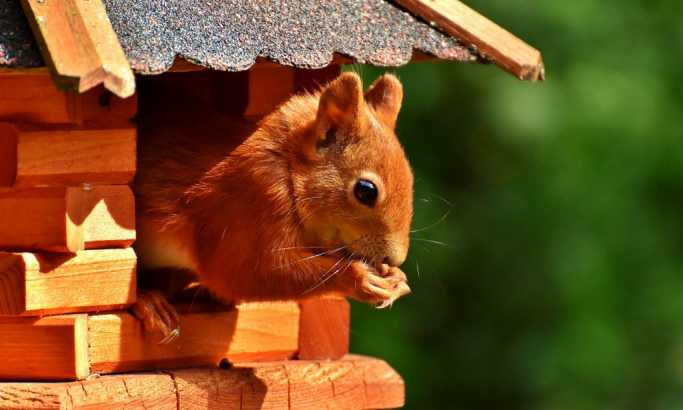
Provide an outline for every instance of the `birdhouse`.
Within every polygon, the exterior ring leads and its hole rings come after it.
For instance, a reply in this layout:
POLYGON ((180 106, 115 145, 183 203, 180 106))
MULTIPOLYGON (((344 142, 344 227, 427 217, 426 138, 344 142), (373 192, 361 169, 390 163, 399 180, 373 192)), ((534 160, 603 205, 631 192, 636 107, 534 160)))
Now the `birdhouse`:
POLYGON ((146 337, 138 320, 125 310, 137 300, 135 196, 131 188, 136 172, 136 151, 146 142, 141 129, 154 118, 171 126, 197 120, 206 110, 240 116, 246 121, 257 121, 298 91, 314 90, 339 74, 344 64, 359 63, 392 68, 420 60, 448 60, 473 63, 491 62, 523 80, 543 80, 544 70, 540 53, 457 0, 350 0, 331 2, 136 0, 11 0, 0 3, 0 364, 0 408, 96 408, 100 406, 162 408, 397 408, 404 404, 403 379, 383 360, 349 354, 349 306, 346 300, 329 297, 274 303, 246 303, 233 306, 180 306, 182 333, 174 343, 160 344, 146 337))

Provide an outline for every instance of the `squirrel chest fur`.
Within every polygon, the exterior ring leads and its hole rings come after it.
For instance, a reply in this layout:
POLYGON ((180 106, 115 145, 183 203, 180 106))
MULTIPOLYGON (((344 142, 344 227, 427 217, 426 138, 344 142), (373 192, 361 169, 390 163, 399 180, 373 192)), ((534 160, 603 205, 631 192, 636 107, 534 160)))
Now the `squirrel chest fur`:
POLYGON ((407 255, 411 220, 413 179, 410 167, 394 130, 402 98, 402 85, 391 75, 383 75, 364 94, 360 79, 356 74, 344 73, 316 93, 294 96, 257 124, 249 125, 217 117, 215 121, 168 127, 157 124, 140 125, 139 170, 136 182, 138 233, 137 249, 142 273, 162 268, 182 269, 192 272, 213 295, 225 301, 292 299, 316 293, 336 293, 386 307, 409 291, 406 277, 399 268, 407 255))

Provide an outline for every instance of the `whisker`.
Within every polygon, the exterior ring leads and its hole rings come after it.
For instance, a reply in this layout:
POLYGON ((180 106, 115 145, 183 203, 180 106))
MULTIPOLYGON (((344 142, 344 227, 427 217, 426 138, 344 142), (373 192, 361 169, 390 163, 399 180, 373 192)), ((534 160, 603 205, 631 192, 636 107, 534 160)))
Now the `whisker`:
POLYGON ((432 244, 446 247, 449 246, 448 244, 443 242, 429 239, 423 238, 417 238, 411 237, 411 241, 412 240, 429 243, 432 244))
POLYGON ((422 250, 423 250, 427 253, 431 253, 431 250, 425 246, 420 244, 418 244, 422 250))
POLYGON ((278 252, 291 250, 310 249, 330 249, 326 246, 294 246, 290 247, 285 247, 281 248, 273 249, 273 252, 278 252))
POLYGON ((418 278, 420 278, 421 274, 420 273, 419 262, 416 256, 416 270, 418 278))
POLYGON ((342 263, 350 257, 345 257, 339 259, 331 268, 322 275, 322 279, 317 283, 302 293, 302 295, 309 293, 323 285, 325 283, 338 272, 341 268, 337 270, 330 274, 338 265, 342 263))
POLYGON ((453 207, 453 204, 449 201, 443 197, 437 194, 428 194, 430 195, 437 198, 450 207, 453 207))
POLYGON ((433 228, 437 226, 446 220, 450 214, 452 210, 453 209, 450 209, 444 213, 437 221, 425 227, 420 228, 413 230, 409 231, 412 233, 422 232, 433 228))
POLYGON ((297 261, 297 263, 300 262, 316 258, 322 256, 323 256, 343 250, 346 248, 346 245, 343 246, 316 254, 305 257, 297 261))

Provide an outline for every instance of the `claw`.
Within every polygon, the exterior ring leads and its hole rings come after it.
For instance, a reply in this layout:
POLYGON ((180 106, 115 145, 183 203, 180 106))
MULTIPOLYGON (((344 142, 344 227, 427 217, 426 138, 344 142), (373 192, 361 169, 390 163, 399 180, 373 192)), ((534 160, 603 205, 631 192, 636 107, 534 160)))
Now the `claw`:
POLYGON ((138 299, 131 309, 132 313, 140 320, 144 329, 147 334, 154 334, 155 339, 160 334, 162 339, 157 344, 168 344, 177 339, 180 335, 180 319, 174 307, 168 303, 166 299, 161 293, 152 291, 142 292, 138 295, 138 299))
POLYGON ((180 335, 180 327, 178 327, 174 329, 169 333, 161 340, 157 343, 160 345, 168 344, 172 342, 177 339, 180 335))
POLYGON ((378 309, 384 309, 392 306, 395 301, 401 297, 412 292, 407 283, 407 276, 398 268, 383 264, 373 268, 363 264, 357 267, 358 276, 356 278, 357 289, 361 292, 356 293, 358 299, 373 304, 378 309))

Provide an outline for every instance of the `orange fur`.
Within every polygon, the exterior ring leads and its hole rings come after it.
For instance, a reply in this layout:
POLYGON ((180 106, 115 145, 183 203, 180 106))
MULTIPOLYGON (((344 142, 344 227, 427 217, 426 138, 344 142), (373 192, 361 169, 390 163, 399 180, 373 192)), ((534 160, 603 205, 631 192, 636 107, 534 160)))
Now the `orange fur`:
POLYGON ((169 267, 191 269, 211 292, 223 300, 250 300, 295 298, 311 292, 335 292, 363 299, 355 292, 356 278, 351 274, 361 268, 374 269, 384 263, 400 265, 406 257, 412 213, 412 173, 394 129, 402 97, 402 87, 395 77, 386 75, 377 80, 365 96, 358 75, 345 73, 317 93, 294 96, 258 124, 255 129, 224 118, 192 123, 185 127, 166 127, 154 122, 140 126, 140 163, 136 186, 138 198, 138 252, 143 268, 163 267, 166 255, 175 255, 168 261, 169 267), (373 209, 359 203, 353 198, 352 185, 362 175, 372 175, 380 189, 379 200, 373 209), (346 245, 346 250, 314 257, 314 253, 346 245), (335 129, 333 141, 324 140, 330 129, 335 129))

